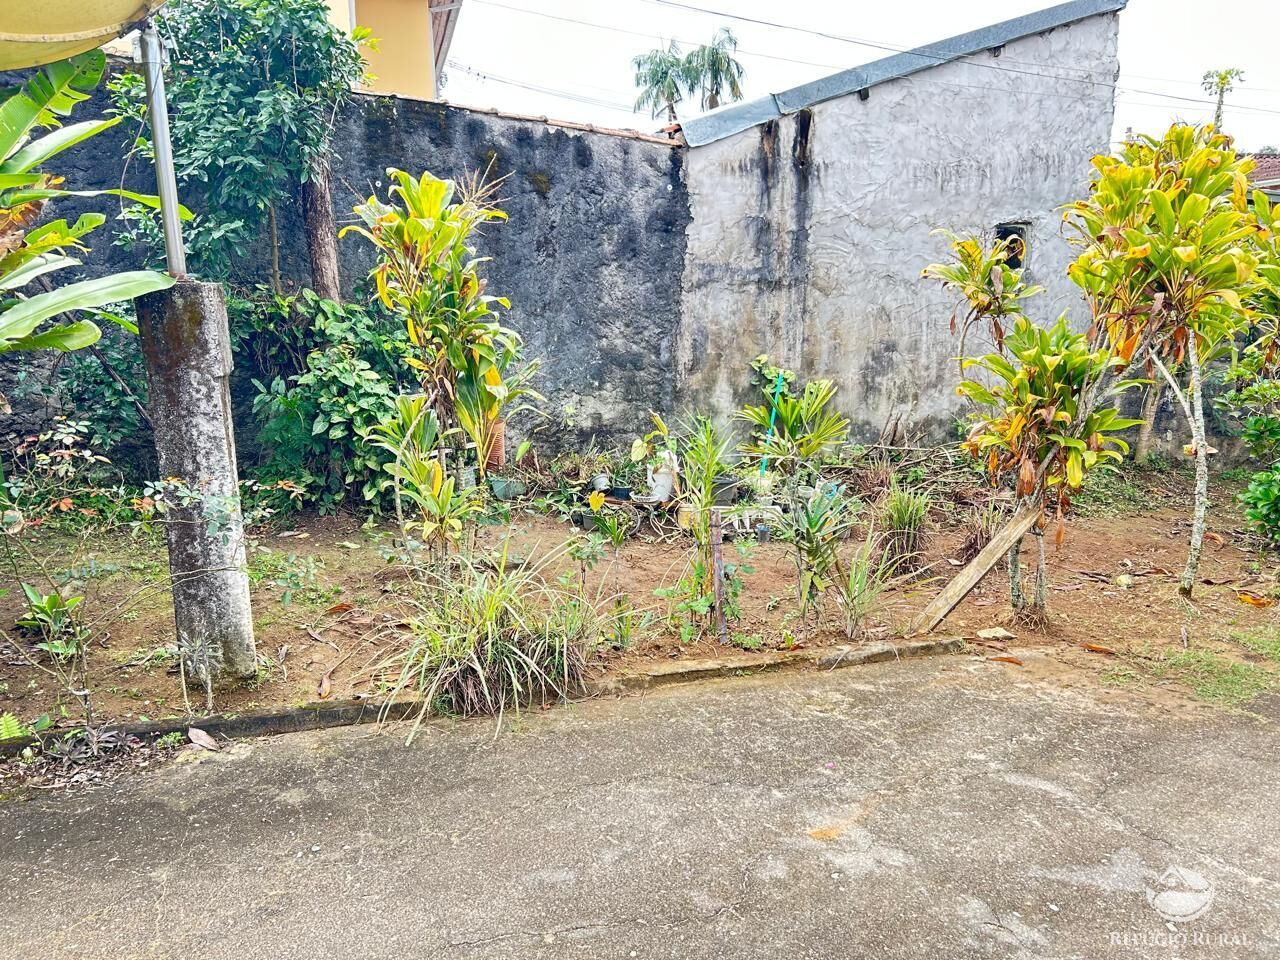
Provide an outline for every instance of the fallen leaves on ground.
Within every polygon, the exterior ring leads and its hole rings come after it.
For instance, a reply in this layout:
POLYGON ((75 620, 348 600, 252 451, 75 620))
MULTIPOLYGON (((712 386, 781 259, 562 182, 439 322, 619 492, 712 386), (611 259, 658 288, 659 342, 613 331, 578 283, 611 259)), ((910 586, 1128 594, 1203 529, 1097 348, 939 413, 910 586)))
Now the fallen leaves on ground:
POLYGON ((206 750, 215 752, 221 750, 220 746, 214 738, 202 729, 194 727, 189 727, 187 731, 187 736, 190 742, 206 750))
POLYGON ((1251 591, 1238 591, 1236 595, 1238 599, 1242 602, 1257 608, 1268 608, 1274 605, 1276 599, 1260 595, 1251 591))

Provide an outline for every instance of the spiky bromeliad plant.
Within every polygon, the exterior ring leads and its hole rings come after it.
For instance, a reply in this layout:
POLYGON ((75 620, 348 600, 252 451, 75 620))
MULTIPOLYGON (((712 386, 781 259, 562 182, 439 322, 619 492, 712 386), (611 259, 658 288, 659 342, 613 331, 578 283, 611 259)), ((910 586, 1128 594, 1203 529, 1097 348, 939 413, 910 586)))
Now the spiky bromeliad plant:
MULTIPOLYGON (((1057 541, 1062 542, 1063 522, 1074 492, 1079 490, 1090 470, 1121 460, 1129 447, 1117 434, 1140 421, 1122 417, 1116 407, 1097 407, 1090 403, 1091 390, 1112 367, 1123 364, 1106 350, 1091 348, 1086 334, 1073 332, 1064 316, 1049 328, 1040 328, 1024 317, 1016 318, 1004 341, 1005 352, 964 359, 965 370, 980 369, 985 376, 963 380, 957 390, 981 409, 963 447, 980 462, 993 484, 1009 482, 1023 501, 1038 502, 1057 519, 1057 541)), ((1041 556, 1032 611, 1042 613, 1046 608, 1047 587, 1042 535, 1039 540, 1041 556)), ((1011 600, 1017 612, 1026 606, 1015 566, 1011 571, 1011 600)), ((1137 380, 1114 384, 1109 395, 1137 384, 1137 380)))
POLYGON ((47 66, 33 74, 25 84, 10 92, 0 106, 0 353, 19 350, 54 349, 66 352, 90 346, 101 337, 101 330, 88 318, 41 327, 47 321, 67 313, 87 311, 171 286, 174 279, 152 271, 131 271, 78 282, 25 298, 19 291, 41 276, 80 265, 68 252, 86 249, 82 239, 106 220, 100 213, 83 213, 73 225, 61 219, 35 226, 48 200, 68 196, 87 197, 110 193, 153 205, 159 201, 123 190, 73 191, 62 188, 63 178, 46 171, 46 164, 63 151, 117 124, 120 118, 88 121, 61 126, 60 121, 97 86, 105 68, 105 55, 98 50, 47 66), (33 138, 34 129, 50 129, 43 137, 33 138))
POLYGON ((763 458, 783 472, 794 473, 809 460, 844 443, 849 431, 849 419, 828 407, 837 392, 832 381, 819 379, 808 382, 798 396, 785 392, 774 393, 772 384, 762 387, 766 404, 743 406, 737 417, 753 425, 753 438, 741 449, 750 455, 763 458))

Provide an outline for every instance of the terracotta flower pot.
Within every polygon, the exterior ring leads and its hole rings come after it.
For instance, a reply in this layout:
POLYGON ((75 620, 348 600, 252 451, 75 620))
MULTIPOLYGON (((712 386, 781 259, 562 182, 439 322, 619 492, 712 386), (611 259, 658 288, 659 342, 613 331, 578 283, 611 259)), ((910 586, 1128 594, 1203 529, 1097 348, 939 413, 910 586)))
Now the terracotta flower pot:
POLYGON ((486 460, 486 471, 501 469, 506 463, 505 428, 505 421, 497 420, 491 425, 491 441, 486 460))

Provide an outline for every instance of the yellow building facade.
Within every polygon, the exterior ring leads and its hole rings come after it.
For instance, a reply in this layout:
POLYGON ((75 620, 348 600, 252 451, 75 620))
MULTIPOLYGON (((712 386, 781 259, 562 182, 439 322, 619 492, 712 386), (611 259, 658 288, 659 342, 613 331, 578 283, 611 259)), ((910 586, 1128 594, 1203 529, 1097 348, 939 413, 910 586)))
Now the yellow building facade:
POLYGON ((368 29, 377 41, 376 48, 365 51, 369 70, 374 79, 367 89, 374 93, 399 95, 419 99, 436 99, 439 78, 450 43, 462 0, 328 0, 331 21, 346 32, 357 26, 368 29))

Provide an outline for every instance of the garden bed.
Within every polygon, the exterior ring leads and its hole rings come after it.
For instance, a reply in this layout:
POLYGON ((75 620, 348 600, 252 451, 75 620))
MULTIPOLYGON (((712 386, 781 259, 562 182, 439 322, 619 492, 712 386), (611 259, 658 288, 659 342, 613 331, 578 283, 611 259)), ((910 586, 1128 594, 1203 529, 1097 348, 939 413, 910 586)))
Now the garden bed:
MULTIPOLYGON (((1273 685, 1280 653, 1275 556, 1261 555, 1226 494, 1219 496, 1193 606, 1178 600, 1175 583, 1186 551, 1189 479, 1184 472, 1133 473, 1093 490, 1059 550, 1050 549, 1050 623, 1036 629, 1009 623, 1005 574, 994 570, 944 624, 938 635, 967 637, 979 655, 998 658, 1012 669, 1033 669, 1024 652, 1036 648, 1081 678, 1116 686, 1157 688, 1176 696, 1239 704, 1273 685), (982 638, 978 631, 1007 626, 1014 638, 982 638)), ((214 708, 223 715, 287 709, 323 700, 380 699, 370 667, 384 653, 404 613, 400 568, 384 559, 387 531, 343 516, 302 520, 259 534, 250 553, 258 647, 264 663, 257 679, 245 687, 217 690, 214 708)), ((624 678, 666 675, 712 660, 726 671, 755 669, 764 653, 820 651, 849 643, 832 602, 815 620, 796 614, 795 569, 786 544, 754 544, 745 563, 740 617, 729 624, 725 645, 708 636, 683 640, 656 591, 679 580, 691 555, 691 543, 636 540, 608 554, 587 575, 587 595, 603 609, 615 609, 620 597, 628 614, 590 659, 586 676, 597 691, 624 678)), ((97 619, 88 670, 96 718, 125 724, 179 719, 204 712, 203 692, 184 692, 177 671, 162 544, 145 541, 96 545, 72 572, 97 619)), ((884 594, 863 645, 892 640, 956 567, 962 537, 957 512, 940 503, 933 511, 925 577, 884 594)), ((28 722, 45 713, 61 725, 75 725, 79 716, 52 680, 7 648, 0 653, 0 709, 28 722)), ((517 507, 509 523, 479 526, 476 549, 497 551, 504 545, 517 562, 555 549, 573 532, 569 524, 517 507)), ((22 612, 21 592, 12 589, 0 601, 0 619, 11 624, 22 612)), ((57 557, 58 533, 38 534, 49 557, 57 557)))

